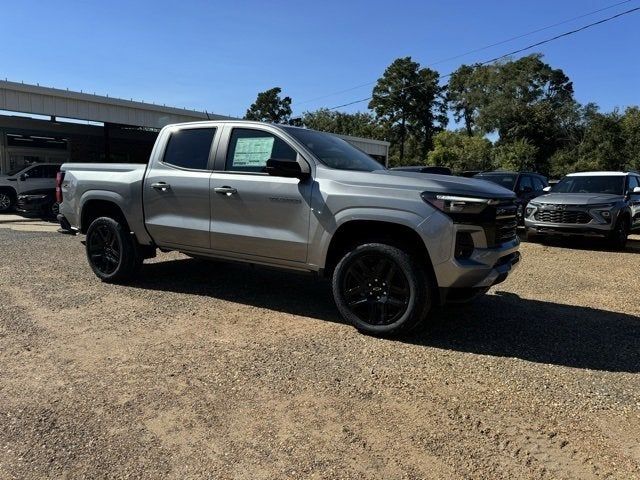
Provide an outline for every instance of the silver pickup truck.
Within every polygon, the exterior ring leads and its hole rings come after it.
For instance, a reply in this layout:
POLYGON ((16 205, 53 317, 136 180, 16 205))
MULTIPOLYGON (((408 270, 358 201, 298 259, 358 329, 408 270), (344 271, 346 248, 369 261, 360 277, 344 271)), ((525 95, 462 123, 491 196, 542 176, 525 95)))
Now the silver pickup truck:
POLYGON ((148 165, 118 164, 63 164, 59 188, 63 200, 59 220, 67 227, 86 234, 86 252, 90 266, 99 278, 108 282, 126 281, 136 273, 145 258, 153 257, 157 249, 179 251, 191 256, 246 262, 320 274, 331 279, 335 301, 342 316, 360 330, 372 334, 392 334, 419 324, 434 304, 468 300, 504 280, 519 260, 515 197, 512 191, 482 180, 388 170, 361 151, 333 135, 300 128, 243 121, 216 121, 172 125, 161 129, 148 165))

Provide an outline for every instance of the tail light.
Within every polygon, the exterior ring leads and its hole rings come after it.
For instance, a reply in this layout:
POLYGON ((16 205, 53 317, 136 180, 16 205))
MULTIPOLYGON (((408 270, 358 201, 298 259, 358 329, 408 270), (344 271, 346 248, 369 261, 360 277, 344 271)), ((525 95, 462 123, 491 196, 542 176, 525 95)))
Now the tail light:
POLYGON ((56 184, 55 188, 56 202, 61 203, 62 203, 63 199, 62 194, 62 183, 64 179, 65 173, 66 172, 60 171, 56 173, 56 184))

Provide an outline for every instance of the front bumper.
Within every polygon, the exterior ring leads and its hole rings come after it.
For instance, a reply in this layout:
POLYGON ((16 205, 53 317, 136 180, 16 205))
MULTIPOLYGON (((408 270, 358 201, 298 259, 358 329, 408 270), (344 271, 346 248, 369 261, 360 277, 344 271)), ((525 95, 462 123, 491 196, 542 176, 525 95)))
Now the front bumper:
POLYGON ((22 194, 17 196, 16 211, 24 215, 49 215, 51 212, 51 207, 55 200, 51 195, 43 194, 22 194))
POLYGON ((582 236, 607 237, 611 232, 613 228, 613 223, 601 224, 591 222, 586 224, 551 223, 536 221, 535 219, 525 218, 525 227, 529 230, 536 234, 541 235, 574 236, 572 235, 582 236))

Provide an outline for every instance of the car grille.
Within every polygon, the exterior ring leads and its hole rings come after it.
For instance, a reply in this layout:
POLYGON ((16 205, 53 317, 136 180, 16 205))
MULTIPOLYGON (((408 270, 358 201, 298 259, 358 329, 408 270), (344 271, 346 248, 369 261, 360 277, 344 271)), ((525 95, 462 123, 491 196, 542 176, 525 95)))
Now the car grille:
POLYGON ((495 235, 494 244, 502 244, 514 240, 517 236, 517 227, 518 223, 517 218, 517 205, 512 201, 505 201, 496 207, 495 235))
POLYGON ((591 222, 591 217, 587 213, 579 211, 555 210, 540 210, 535 213, 535 220, 540 222, 562 224, 585 224, 591 222))

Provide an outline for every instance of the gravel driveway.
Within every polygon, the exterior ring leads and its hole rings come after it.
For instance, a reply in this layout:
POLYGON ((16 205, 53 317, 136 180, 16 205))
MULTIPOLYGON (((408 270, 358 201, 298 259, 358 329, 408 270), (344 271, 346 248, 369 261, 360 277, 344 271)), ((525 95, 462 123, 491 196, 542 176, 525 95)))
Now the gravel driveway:
POLYGON ((80 238, 53 233, 0 229, 0 478, 226 478, 249 479, 300 478, 476 478, 481 479, 640 478, 640 241, 637 237, 625 253, 569 247, 566 243, 547 245, 522 243, 523 263, 516 274, 474 304, 438 311, 430 328, 406 338, 391 340, 365 337, 340 321, 327 283, 313 278, 231 264, 205 262, 165 253, 143 268, 143 278, 128 286, 100 284, 87 267, 80 238))

